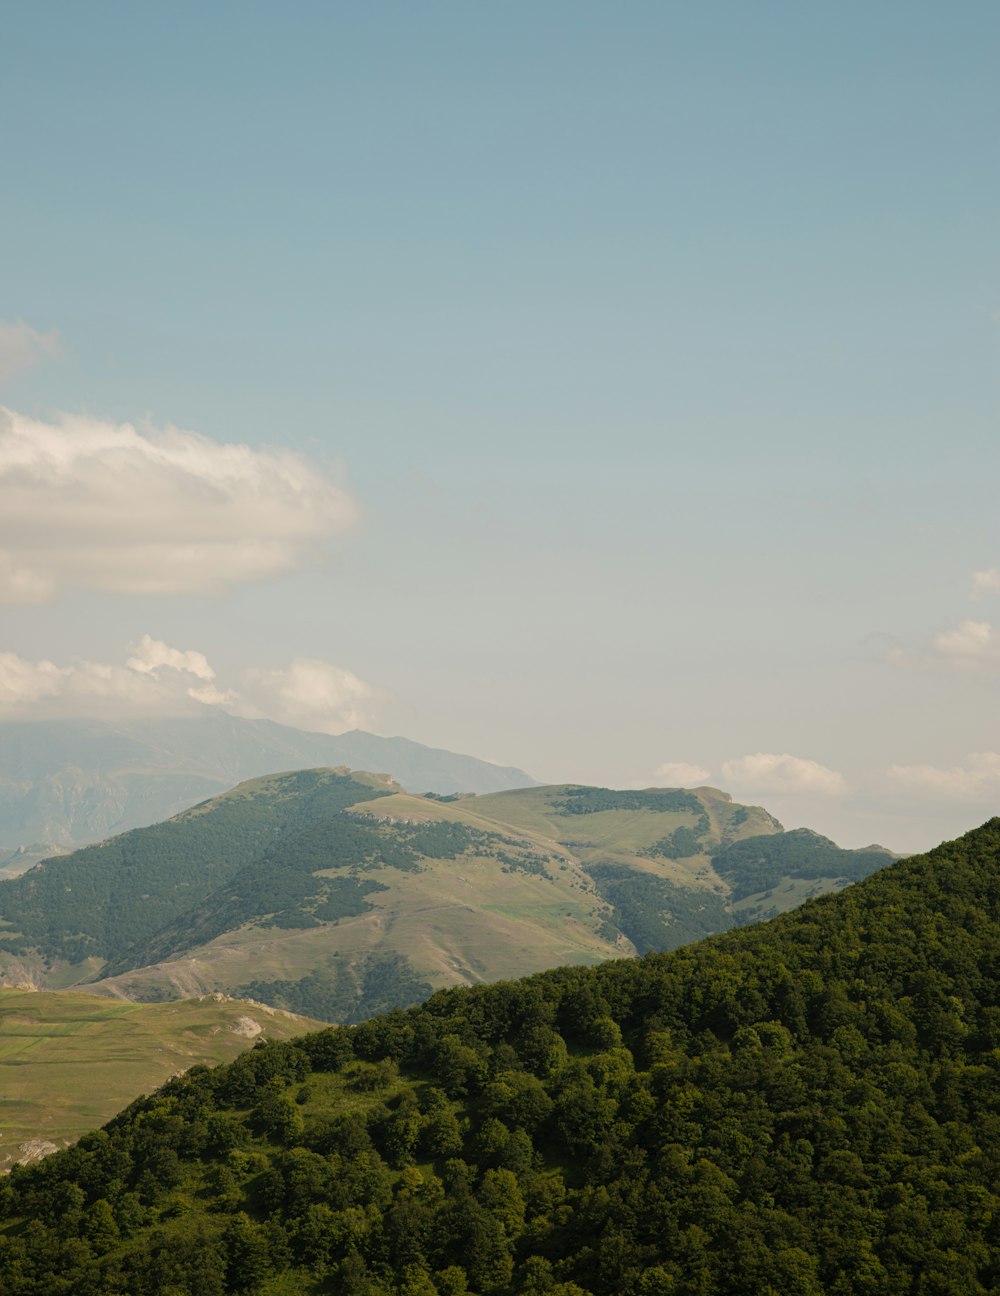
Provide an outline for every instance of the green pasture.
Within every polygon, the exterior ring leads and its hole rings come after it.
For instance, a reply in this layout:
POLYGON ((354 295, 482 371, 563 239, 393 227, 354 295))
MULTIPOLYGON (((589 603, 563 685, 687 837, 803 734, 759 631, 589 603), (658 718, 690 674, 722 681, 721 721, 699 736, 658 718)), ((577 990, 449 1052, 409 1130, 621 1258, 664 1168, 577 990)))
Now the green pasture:
POLYGON ((0 989, 0 1169, 21 1157, 20 1145, 35 1139, 63 1147, 86 1130, 102 1124, 141 1093, 155 1089, 169 1077, 198 1063, 226 1062, 253 1043, 253 1038, 235 1031, 241 1017, 253 1017, 267 1038, 286 1039, 315 1027, 316 1023, 251 1004, 213 997, 158 1004, 131 1003, 72 991, 32 991, 0 989))

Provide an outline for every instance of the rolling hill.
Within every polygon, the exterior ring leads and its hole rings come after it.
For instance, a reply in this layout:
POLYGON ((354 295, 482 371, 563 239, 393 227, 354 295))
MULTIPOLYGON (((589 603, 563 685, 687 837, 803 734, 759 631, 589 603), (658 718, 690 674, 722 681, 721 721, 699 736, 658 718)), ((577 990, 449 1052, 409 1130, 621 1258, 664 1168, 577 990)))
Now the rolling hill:
POLYGON ((254 1039, 287 1040, 321 1024, 258 1004, 230 1000, 221 995, 154 1005, 137 1004, 74 992, 0 989, 0 1172, 16 1161, 29 1161, 76 1140, 85 1131, 104 1122, 141 1092, 149 1092, 191 1066, 231 1060, 254 1039))
POLYGON ((717 789, 620 791, 569 785, 472 796, 413 795, 384 777, 341 770, 306 770, 249 781, 170 820, 51 860, 0 886, 0 976, 6 983, 58 988, 83 984, 104 993, 147 1002, 224 991, 329 1021, 352 1021, 424 998, 442 986, 497 980, 565 963, 592 964, 617 955, 669 948, 800 903, 807 896, 844 885, 890 862, 884 850, 844 851, 811 832, 786 833, 764 809, 736 805, 717 789))
POLYGON ((199 717, 165 718, 149 717, 111 722, 95 719, 0 723, 0 872, 12 875, 46 856, 169 817, 244 780, 281 770, 342 765, 385 772, 416 792, 488 792, 534 784, 526 773, 399 738, 384 738, 358 730, 335 736, 304 731, 263 720, 243 720, 212 708, 199 717))
POLYGON ((1000 1002, 1000 819, 768 922, 703 940, 673 953, 559 969, 514 982, 443 991, 418 1008, 248 1051, 228 1066, 196 1069, 128 1108, 104 1129, 0 1183, 0 1259, 7 1296, 221 1296, 225 1293, 399 1296, 986 1296, 999 1290, 1000 1002))

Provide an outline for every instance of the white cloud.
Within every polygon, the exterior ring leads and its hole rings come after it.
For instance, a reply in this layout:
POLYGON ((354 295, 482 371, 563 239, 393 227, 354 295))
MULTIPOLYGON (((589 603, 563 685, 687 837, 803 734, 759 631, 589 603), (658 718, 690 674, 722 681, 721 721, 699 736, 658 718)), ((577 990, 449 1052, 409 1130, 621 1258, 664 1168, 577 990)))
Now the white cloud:
POLYGON ((1000 788, 1000 753, 992 752, 970 753, 962 764, 945 768, 931 765, 893 765, 887 772, 890 778, 907 789, 947 799, 974 800, 995 797, 1000 788))
POLYGON ((312 659, 296 659, 284 670, 245 672, 243 697, 233 708, 239 715, 263 717, 306 729, 334 733, 360 727, 366 723, 373 696, 371 688, 350 671, 325 661, 312 659))
POLYGON ((964 620, 952 629, 938 634, 933 642, 937 655, 944 660, 950 660, 957 664, 963 662, 971 664, 997 655, 998 650, 991 623, 968 620, 964 620))
POLYGON ((665 786, 680 787, 692 787, 704 785, 711 776, 711 771, 696 764, 680 761, 675 762, 667 762, 658 766, 655 773, 658 780, 662 780, 665 786))
POLYGON ((70 669, 59 667, 47 660, 30 662, 11 652, 0 653, 0 715, 16 715, 44 699, 58 696, 64 689, 67 675, 71 673, 70 669))
POLYGON ((191 431, 144 429, 83 417, 64 416, 58 424, 37 421, 0 407, 0 487, 4 502, 0 520, 0 603, 40 602, 65 585, 123 594, 213 593, 235 583, 263 580, 301 567, 317 559, 326 540, 354 523, 358 510, 348 494, 299 455, 279 449, 257 451, 244 444, 221 444, 191 431))
POLYGON ((994 568, 973 572, 973 586, 971 597, 975 599, 987 593, 1000 591, 1000 570, 994 568))
POLYGON ((129 646, 133 654, 126 663, 129 669, 143 673, 154 673, 162 667, 188 672, 205 681, 213 680, 215 673, 210 666, 204 654, 191 650, 178 650, 146 634, 136 644, 129 646))
POLYGON ((181 650, 146 635, 128 648, 129 655, 124 665, 78 660, 66 666, 48 660, 30 661, 10 652, 0 654, 0 719, 68 718, 73 716, 178 715, 199 713, 205 706, 218 707, 247 718, 266 718, 310 730, 332 733, 370 725, 374 691, 353 673, 328 661, 297 658, 284 670, 248 670, 230 684, 220 682, 204 654, 193 650, 181 650))
POLYGON ((841 774, 811 759, 797 757, 789 754, 757 753, 723 763, 722 770, 726 783, 756 791, 775 793, 808 793, 829 796, 841 795, 847 791, 845 780, 841 774))
POLYGON ((967 619, 933 637, 930 648, 922 653, 911 653, 899 647, 894 647, 885 655, 888 663, 899 668, 943 670, 988 670, 1000 667, 1000 637, 990 622, 967 619))
POLYGON ((49 660, 30 661, 11 653, 1 653, 0 658, 0 717, 18 719, 95 714, 118 715, 132 711, 154 714, 173 713, 184 710, 188 684, 176 679, 164 679, 156 673, 142 674, 127 667, 79 660, 68 666, 61 666, 49 660))
POLYGON ((174 649, 147 635, 128 648, 131 655, 124 665, 78 660, 64 667, 48 660, 30 661, 11 653, 0 653, 0 717, 9 718, 61 717, 90 714, 117 715, 130 713, 171 714, 197 710, 197 702, 230 700, 213 687, 214 672, 202 653, 174 649))
POLYGON ((59 337, 57 332, 41 333, 22 321, 10 322, 0 320, 0 383, 32 367, 45 357, 58 355, 59 350, 59 337))

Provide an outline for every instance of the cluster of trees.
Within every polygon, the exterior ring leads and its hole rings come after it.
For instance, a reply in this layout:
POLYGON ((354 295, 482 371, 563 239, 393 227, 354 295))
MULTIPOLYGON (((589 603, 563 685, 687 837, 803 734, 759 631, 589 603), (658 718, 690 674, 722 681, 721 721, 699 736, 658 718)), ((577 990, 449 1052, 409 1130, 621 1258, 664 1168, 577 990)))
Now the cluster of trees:
POLYGON ((280 979, 250 981, 234 992, 234 997, 253 999, 321 1021, 356 1023, 399 1006, 418 1003, 433 993, 431 984, 420 977, 409 960, 398 953, 373 953, 360 957, 346 958, 335 955, 326 960, 322 965, 298 980, 280 979))
POLYGON ((666 879, 616 863, 591 865, 588 871, 602 897, 612 905, 614 925, 630 939, 640 953, 674 949, 711 934, 726 930, 734 923, 725 897, 705 888, 682 887, 666 879))
POLYGON ((710 830, 710 823, 707 814, 702 813, 693 826, 683 825, 674 830, 670 835, 659 840, 646 852, 652 857, 660 857, 672 859, 684 859, 702 853, 705 848, 705 839, 710 830))
POLYGON ((561 797, 553 804, 560 814, 582 815, 617 810, 635 811, 642 810, 663 813, 690 812, 696 815, 703 814, 703 805, 694 793, 681 789, 620 790, 586 786, 569 786, 564 789, 561 797))
POLYGON ((821 878, 840 878, 850 882, 857 881, 886 866, 894 857, 881 846, 850 850, 839 847, 831 840, 808 829, 796 829, 772 835, 753 836, 727 845, 713 855, 712 862, 716 872, 733 886, 731 900, 736 901, 773 888, 785 877, 809 880, 821 878))
POLYGON ((0 1271, 6 1296, 219 1296, 228 1292, 335 1292, 352 1296, 861 1296, 983 1296, 1000 1288, 1000 1110, 1000 921, 1000 819, 978 831, 766 925, 729 933, 673 953, 437 994, 423 1006, 281 1044, 259 1045, 227 1067, 193 1070, 65 1152, 13 1173, 0 1188, 0 1271))

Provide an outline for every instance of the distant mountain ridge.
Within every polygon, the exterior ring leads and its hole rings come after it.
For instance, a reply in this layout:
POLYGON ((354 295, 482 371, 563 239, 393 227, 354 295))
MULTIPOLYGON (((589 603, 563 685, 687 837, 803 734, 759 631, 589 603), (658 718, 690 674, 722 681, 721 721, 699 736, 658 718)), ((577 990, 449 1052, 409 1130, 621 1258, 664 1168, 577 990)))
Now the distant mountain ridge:
POLYGON ((813 895, 843 887, 892 861, 883 850, 849 851, 810 831, 788 832, 763 808, 739 805, 714 788, 624 790, 562 784, 478 795, 412 794, 388 777, 338 768, 283 773, 250 780, 173 818, 52 859, 0 885, 0 983, 55 988, 84 984, 127 999, 158 1000, 221 991, 330 1021, 350 1020, 420 1000, 442 986, 502 979, 565 963, 595 963, 620 955, 667 949, 795 907, 813 895))
POLYGON ((0 723, 0 866, 18 866, 17 850, 25 847, 20 861, 24 867, 49 854, 164 820, 245 780, 285 770, 340 765, 386 773, 413 791, 446 794, 458 792, 485 793, 536 785, 527 773, 398 737, 386 738, 358 730, 335 736, 291 728, 266 720, 245 720, 213 709, 198 717, 142 718, 114 722, 92 719, 0 723))

